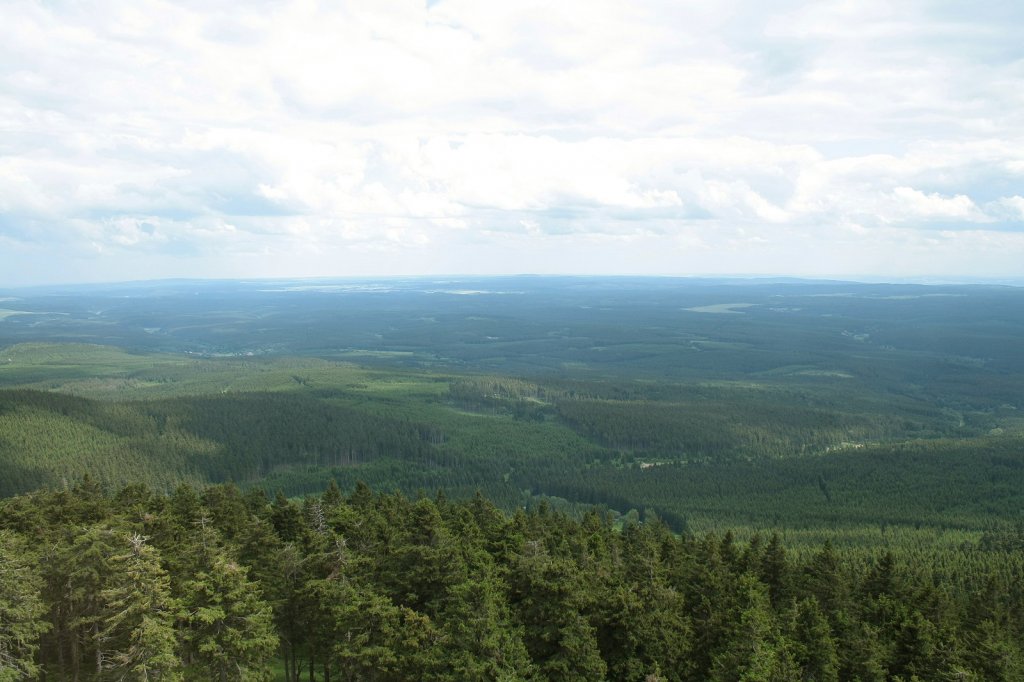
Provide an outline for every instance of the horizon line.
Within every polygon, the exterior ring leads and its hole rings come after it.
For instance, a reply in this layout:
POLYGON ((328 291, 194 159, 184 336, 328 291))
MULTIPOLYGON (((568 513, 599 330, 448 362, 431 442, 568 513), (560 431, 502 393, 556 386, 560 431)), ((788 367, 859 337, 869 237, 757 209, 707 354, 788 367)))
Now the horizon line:
POLYGON ((461 280, 516 279, 632 279, 709 281, 713 280, 759 282, 767 283, 784 280, 796 283, 875 284, 934 286, 991 286, 1024 287, 1024 277, 923 275, 900 277, 890 277, 874 275, 831 275, 814 276, 783 274, 761 274, 739 273, 704 274, 596 273, 553 273, 523 272, 515 273, 467 274, 463 273, 415 274, 279 276, 256 277, 168 277, 145 279, 68 281, 31 284, 0 285, 0 291, 82 287, 123 286, 172 283, 199 283, 318 282, 425 280, 452 279, 461 280))

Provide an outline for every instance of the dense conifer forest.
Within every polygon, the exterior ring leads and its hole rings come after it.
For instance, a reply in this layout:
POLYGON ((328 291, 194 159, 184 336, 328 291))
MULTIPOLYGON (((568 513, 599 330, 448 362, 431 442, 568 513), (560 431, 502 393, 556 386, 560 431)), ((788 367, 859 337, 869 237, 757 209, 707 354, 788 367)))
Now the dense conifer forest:
POLYGON ((363 484, 344 496, 336 486, 297 501, 223 484, 199 490, 183 484, 166 496, 136 484, 107 495, 88 477, 66 491, 27 494, 0 502, 0 679, 81 680, 643 680, 1017 680, 1024 676, 1024 529, 990 534, 922 561, 888 552, 855 552, 826 543, 792 553, 778 535, 754 535, 742 543, 730 534, 678 535, 653 514, 616 527, 610 515, 593 509, 576 520, 543 504, 507 516, 481 495, 464 501, 374 493, 363 484))
POLYGON ((1024 295, 1014 288, 511 278, 437 288, 418 281, 317 287, 237 283, 174 283, 10 292, 0 322, 0 680, 675 680, 1024 680, 1024 420, 1019 415, 1024 377, 1024 295))
POLYGON ((1016 523, 1024 502, 1024 440, 1014 406, 957 410, 915 399, 851 393, 820 385, 729 382, 682 382, 550 377, 533 380, 506 376, 362 366, 312 358, 199 358, 127 353, 110 347, 56 344, 19 344, 4 351, 12 361, 0 367, 0 421, 0 496, 46 488, 64 488, 87 473, 108 490, 139 482, 168 493, 183 481, 196 485, 230 482, 296 497, 322 490, 332 481, 347 491, 361 480, 380 490, 444 490, 454 498, 471 496, 478 490, 507 512, 545 498, 553 505, 574 512, 599 504, 619 514, 655 512, 675 531, 850 529, 859 533, 903 526, 946 530, 959 543, 958 531, 975 536, 994 524, 1016 523))

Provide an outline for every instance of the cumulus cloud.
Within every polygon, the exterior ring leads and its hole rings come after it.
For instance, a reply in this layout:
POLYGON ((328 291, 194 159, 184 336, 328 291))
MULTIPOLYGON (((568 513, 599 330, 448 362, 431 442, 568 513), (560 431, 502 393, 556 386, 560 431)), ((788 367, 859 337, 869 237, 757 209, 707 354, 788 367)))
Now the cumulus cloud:
POLYGON ((1024 13, 1003 2, 962 12, 945 3, 803 2, 576 1, 563 3, 384 0, 348 3, 121 0, 51 3, 11 0, 0 26, 0 264, 9 282, 184 275, 328 275, 451 272, 578 272, 1009 275, 1023 262, 1024 203, 1024 51, 1018 39, 1024 13))
POLYGON ((937 193, 926 194, 918 190, 907 187, 898 187, 893 190, 892 195, 896 205, 896 213, 901 214, 910 220, 921 219, 940 219, 957 220, 967 222, 988 222, 989 219, 968 196, 961 194, 950 197, 943 196, 937 193))

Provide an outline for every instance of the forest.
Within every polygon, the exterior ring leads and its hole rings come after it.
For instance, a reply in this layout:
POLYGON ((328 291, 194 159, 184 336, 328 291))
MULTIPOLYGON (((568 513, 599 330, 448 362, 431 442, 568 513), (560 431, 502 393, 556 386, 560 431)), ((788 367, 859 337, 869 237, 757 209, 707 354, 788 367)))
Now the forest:
POLYGON ((0 291, 0 679, 537 680, 1024 680, 1021 650, 1024 546, 1024 352, 1024 291, 1010 287, 871 285, 842 282, 678 280, 634 278, 493 278, 467 281, 305 282, 166 282, 0 291))
POLYGON ((197 358, 127 352, 110 347, 60 344, 17 344, 4 351, 12 362, 0 366, 0 425, 1 495, 64 487, 88 473, 107 490, 138 482, 169 493, 181 482, 200 485, 230 482, 296 498, 325 488, 332 481, 347 491, 361 480, 380 490, 444 490, 455 499, 480 491, 507 512, 543 500, 572 514, 596 504, 618 514, 655 512, 676 531, 774 530, 796 534, 819 528, 859 533, 903 526, 974 536, 993 525, 1019 522, 1024 498, 1024 453, 1019 419, 1013 406, 956 410, 905 397, 883 398, 864 391, 843 396, 823 386, 737 382, 683 382, 551 377, 535 379, 424 369, 372 367, 316 358, 197 358))
POLYGON ((731 533, 676 534, 653 514, 615 526, 611 516, 593 508, 576 520, 543 504, 507 516, 480 494, 466 500, 375 493, 360 483, 346 496, 334 485, 299 502, 228 484, 197 489, 183 484, 167 495, 136 484, 107 495, 88 477, 66 490, 21 495, 0 502, 0 679, 83 680, 639 680, 1017 680, 1024 676, 1024 595, 1024 527, 992 533, 924 562, 883 552, 873 554, 840 549, 828 543, 793 554, 776 533, 739 542, 731 533))

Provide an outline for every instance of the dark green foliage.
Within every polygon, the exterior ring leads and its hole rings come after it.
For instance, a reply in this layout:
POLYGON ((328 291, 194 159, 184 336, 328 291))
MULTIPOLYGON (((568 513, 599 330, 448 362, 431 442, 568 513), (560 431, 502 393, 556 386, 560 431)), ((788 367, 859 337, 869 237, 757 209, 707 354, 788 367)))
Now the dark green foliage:
POLYGON ((48 679, 271 680, 271 661, 277 656, 285 680, 628 680, 760 680, 1017 679, 1022 668, 1024 557, 1015 549, 1005 550, 988 536, 972 545, 924 551, 897 546, 893 552, 838 550, 831 545, 790 548, 780 535, 743 542, 732 535, 678 536, 651 514, 617 531, 611 516, 592 510, 577 521, 542 504, 506 517, 481 495, 465 501, 375 494, 363 485, 347 496, 336 488, 301 501, 243 495, 232 485, 209 487, 200 494, 183 486, 167 497, 134 485, 107 498, 88 481, 68 492, 39 493, 0 502, 0 661, 0 680, 46 675, 48 679), (26 552, 26 527, 43 539, 44 555, 26 552))
POLYGON ((523 629, 523 638, 530 656, 546 680, 590 680, 604 678, 607 666, 600 656, 595 630, 585 615, 592 608, 594 595, 584 589, 585 579, 578 565, 568 557, 552 556, 543 542, 539 538, 526 543, 512 565, 509 577, 511 607, 523 629))
POLYGON ((0 530, 0 682, 8 682, 35 677, 40 672, 34 656, 39 647, 39 640, 49 627, 45 619, 46 605, 41 596, 43 581, 35 566, 36 557, 28 551, 28 545, 24 540, 5 530, 0 530))
POLYGON ((645 400, 561 400, 557 402, 558 415, 575 429, 606 447, 638 453, 655 460, 696 461, 755 454, 760 457, 782 457, 822 451, 848 441, 861 442, 907 432, 898 419, 875 415, 860 415, 805 406, 795 395, 776 395, 780 400, 767 400, 765 394, 699 389, 672 400, 653 402, 645 400))
POLYGON ((61 535, 52 553, 43 563, 47 582, 46 597, 50 604, 52 629, 47 653, 62 661, 61 669, 77 677, 91 674, 97 676, 102 675, 105 667, 105 641, 100 637, 105 628, 106 604, 104 594, 112 578, 111 558, 121 550, 122 537, 126 529, 108 521, 84 527, 66 526, 56 529, 61 535))
POLYGON ((177 656, 174 623, 176 605, 171 597, 169 580, 165 571, 161 568, 158 554, 138 533, 126 537, 125 547, 110 559, 108 585, 101 594, 104 605, 100 638, 102 642, 105 674, 114 679, 133 679, 171 682, 181 680, 181 663, 177 656))
POLYGON ((248 570, 218 550, 213 550, 193 577, 183 583, 182 592, 184 654, 188 679, 218 682, 268 679, 268 661, 277 648, 278 639, 272 628, 271 610, 261 599, 258 586, 248 579, 248 570))
POLYGON ((709 679, 722 682, 729 680, 757 682, 772 682, 797 679, 802 675, 789 649, 788 643, 780 631, 778 623, 769 607, 766 587, 748 574, 740 577, 736 607, 729 617, 724 645, 713 659, 709 679))
POLYGON ((794 662, 803 672, 803 679, 816 682, 838 681, 839 661, 836 642, 832 635, 829 623, 817 600, 813 597, 808 597, 798 603, 794 602, 790 619, 787 624, 789 629, 787 633, 791 641, 791 653, 794 662))
POLYGON ((0 497, 38 491, 0 502, 0 661, 0 679, 47 675, 47 679, 266 678, 275 654, 286 679, 567 679, 662 680, 749 679, 1016 679, 1024 675, 1021 508, 1024 504, 1024 423, 1021 400, 1024 297, 1015 289, 811 283, 743 283, 539 278, 478 283, 466 289, 506 289, 518 295, 452 296, 403 281, 382 292, 262 292, 242 283, 167 285, 157 297, 144 285, 68 295, 19 295, 16 306, 39 314, 0 320, 1 342, 80 339, 176 354, 136 354, 101 346, 23 343, 0 352, 0 497), (708 313, 736 300, 752 303, 738 314, 708 313))
MULTIPOLYGON (((12 363, 0 364, 0 384, 30 386, 0 390, 0 496, 46 486, 57 490, 89 473, 97 487, 108 490, 137 481, 163 492, 179 485, 228 481, 294 496, 321 490, 331 482, 345 489, 364 479, 378 489, 443 490, 456 499, 481 490, 505 511, 530 504, 544 495, 561 508, 580 510, 597 503, 624 514, 633 509, 656 514, 678 532, 738 526, 781 529, 856 526, 990 529, 993 521, 1017 520, 1024 500, 1024 454, 1015 402, 993 404, 951 394, 911 396, 876 379, 861 382, 811 381, 771 372, 746 381, 653 381, 624 377, 548 376, 538 379, 355 367, 348 364, 307 359, 192 359, 131 355, 100 347, 27 345, 7 349, 12 363), (44 369, 51 382, 27 381, 44 369)), ((211 504, 218 514, 237 514, 237 501, 211 504)), ((1005 533, 991 542, 1013 542, 1005 533)))

